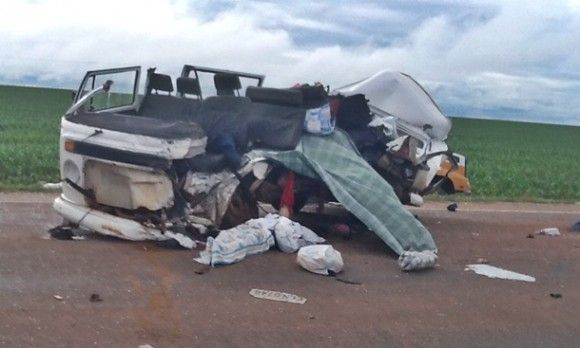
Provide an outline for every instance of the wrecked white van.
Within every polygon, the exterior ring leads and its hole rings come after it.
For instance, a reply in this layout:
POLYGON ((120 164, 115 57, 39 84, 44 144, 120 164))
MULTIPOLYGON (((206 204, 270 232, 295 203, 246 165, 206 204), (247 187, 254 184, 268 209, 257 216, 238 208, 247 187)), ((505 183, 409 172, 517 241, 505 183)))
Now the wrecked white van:
MULTIPOLYGON (((391 184, 398 198, 405 203, 421 204, 421 196, 438 188, 469 192, 469 183, 465 175, 465 157, 449 152, 445 141, 451 125, 425 90, 411 78, 404 74, 383 72, 362 81, 337 89, 331 93, 320 85, 286 89, 262 88, 264 76, 260 75, 185 65, 175 87, 171 77, 148 69, 143 93, 139 92, 141 68, 136 66, 87 72, 74 98, 73 104, 61 119, 60 169, 63 186, 62 194, 54 201, 54 208, 68 224, 104 234, 132 240, 165 240, 192 227, 232 225, 243 220, 223 217, 233 210, 246 212, 242 216, 257 216, 256 188, 268 180, 285 161, 275 159, 296 148, 305 149, 307 145, 303 143, 305 110, 323 106, 335 93, 347 97, 358 94, 366 95, 373 120, 365 126, 373 131, 374 139, 368 147, 368 137, 354 143, 352 157, 363 156, 378 173, 391 184), (209 201, 213 207, 209 214, 207 207, 209 201), (259 150, 269 151, 258 156, 259 150)), ((328 183, 327 178, 313 174, 309 178, 328 183)), ((400 253, 405 250, 422 249, 404 246, 393 248, 400 253)), ((367 215, 354 212, 364 222, 367 215)), ((307 192, 320 192, 306 185, 307 192)), ((363 197, 361 205, 371 201, 363 197)), ((325 199, 332 199, 332 192, 325 199)))

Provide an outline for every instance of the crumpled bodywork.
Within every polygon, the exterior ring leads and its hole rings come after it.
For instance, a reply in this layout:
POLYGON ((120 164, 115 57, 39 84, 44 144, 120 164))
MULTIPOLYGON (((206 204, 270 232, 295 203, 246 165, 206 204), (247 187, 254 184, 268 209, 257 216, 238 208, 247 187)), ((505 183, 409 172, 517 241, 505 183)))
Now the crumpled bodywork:
POLYGON ((431 187, 449 153, 446 140, 451 124, 425 90, 409 76, 400 73, 384 72, 334 91, 344 96, 332 96, 320 85, 282 89, 261 87, 264 76, 213 69, 185 66, 175 92, 171 76, 148 70, 145 95, 138 95, 140 66, 87 72, 74 103, 62 119, 60 149, 63 194, 54 202, 55 209, 72 225, 131 240, 173 238, 189 249, 195 242, 174 236, 197 230, 226 229, 258 216, 256 187, 270 185, 273 189, 263 197, 274 198, 260 201, 277 206, 281 201, 276 190, 280 190, 282 173, 291 170, 304 177, 302 189, 310 196, 299 198, 303 205, 310 198, 331 199, 316 191, 323 186, 400 255, 409 250, 436 252, 436 246, 428 231, 400 203, 413 203, 431 187), (304 128, 306 112, 318 108, 331 108, 331 102, 353 94, 364 94, 371 102, 360 96, 353 97, 363 106, 364 116, 343 104, 341 120, 359 117, 359 135, 341 125, 348 134, 339 128, 324 136, 308 134, 304 128), (133 90, 110 92, 114 82, 108 79, 101 88, 95 85, 96 77, 132 72, 133 90), (321 157, 314 154, 304 163, 304 168, 314 168, 315 174, 293 167, 293 159, 299 158, 309 142, 317 144, 321 157), (203 73, 211 73, 217 95, 205 95, 206 84, 200 82, 203 73), (372 160, 359 151, 363 145, 372 147, 375 156, 372 160), (271 169, 261 171, 258 164, 266 158, 271 169), (241 84, 240 78, 255 79, 258 85, 241 84), (250 156, 251 151, 268 151, 257 156, 250 156), (365 181, 373 187, 359 187, 365 181), (327 162, 340 162, 344 167, 327 162), (248 86, 243 96, 242 86, 248 86), (249 155, 253 160, 243 162, 249 155))
POLYGON ((99 161, 89 160, 85 165, 85 188, 92 191, 97 202, 103 204, 110 206, 133 210, 141 208, 145 208, 153 211, 172 206, 173 205, 174 195, 172 184, 165 174, 161 172, 119 166, 99 161))
POLYGON ((402 73, 385 70, 377 73, 361 81, 338 88, 335 92, 345 95, 364 94, 369 101, 369 105, 396 117, 397 119, 424 130, 432 139, 445 140, 451 128, 451 122, 442 112, 429 93, 410 76, 402 73))

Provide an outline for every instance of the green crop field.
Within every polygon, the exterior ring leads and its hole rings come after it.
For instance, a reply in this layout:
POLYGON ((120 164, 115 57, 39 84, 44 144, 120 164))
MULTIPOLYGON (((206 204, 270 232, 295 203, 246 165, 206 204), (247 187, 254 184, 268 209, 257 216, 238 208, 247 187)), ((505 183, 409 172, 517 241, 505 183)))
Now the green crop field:
POLYGON ((54 182, 59 181, 58 164, 58 146, 60 122, 60 117, 71 104, 71 90, 66 90, 5 86, 0 86, 0 190, 36 190, 40 188, 39 181, 54 182))
POLYGON ((449 140, 450 146, 454 151, 464 154, 468 157, 468 176, 471 181, 474 198, 505 200, 544 201, 580 201, 580 127, 513 122, 453 118, 452 133, 449 140))
MULTIPOLYGON (((468 175, 471 180, 473 193, 470 199, 483 200, 566 201, 580 201, 580 127, 454 118, 450 143, 452 150, 468 156, 468 175)), ((55 182, 59 180, 58 167, 59 118, 70 105, 71 91, 67 90, 6 86, 0 86, 0 190, 37 190, 41 188, 40 182, 55 182)))

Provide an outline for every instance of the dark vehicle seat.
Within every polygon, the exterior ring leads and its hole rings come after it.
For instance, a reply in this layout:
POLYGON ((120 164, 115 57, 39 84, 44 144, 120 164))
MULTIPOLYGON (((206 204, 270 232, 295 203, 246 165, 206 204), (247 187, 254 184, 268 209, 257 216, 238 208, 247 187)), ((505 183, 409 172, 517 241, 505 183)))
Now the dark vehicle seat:
POLYGON ((327 103, 328 103, 328 95, 326 91, 322 85, 304 85, 296 88, 290 88, 293 90, 297 90, 301 92, 303 97, 303 106, 307 109, 315 108, 320 107, 327 103))
POLYGON ((253 102, 260 102, 278 105, 303 107, 307 109, 320 107, 328 102, 328 96, 323 86, 319 85, 312 86, 307 85, 285 89, 271 88, 248 86, 246 90, 246 97, 250 98, 253 102))
POLYGON ((170 95, 174 90, 171 78, 169 75, 160 74, 156 73, 149 73, 149 84, 148 89, 152 91, 153 89, 158 95, 158 91, 162 91, 166 92, 170 95))
POLYGON ((246 96, 253 102, 258 102, 279 105, 301 107, 303 104, 303 98, 302 94, 299 90, 285 89, 271 88, 248 86, 246 90, 246 96))
MULTIPOLYGON (((183 98, 171 95, 174 89, 170 76, 151 72, 149 75, 149 83, 146 94, 141 104, 138 114, 142 116, 165 120, 177 120, 188 121, 191 114, 195 113, 199 105, 199 100, 187 98, 183 98), (157 93, 160 91, 169 93, 161 95, 157 93)), ((183 80, 180 84, 187 92, 191 92, 195 91, 194 87, 186 81, 184 84, 183 80)))
POLYGON ((248 98, 232 96, 212 96, 202 101, 196 113, 190 116, 189 121, 199 124, 206 132, 209 140, 221 133, 228 133, 233 136, 238 150, 244 152, 248 149, 247 124, 243 121, 248 115, 251 102, 248 98))
POLYGON ((221 73, 216 73, 214 76, 214 85, 216 89, 218 96, 230 96, 239 95, 239 89, 241 89, 241 84, 239 76, 233 74, 221 73))
MULTIPOLYGON (((299 106, 278 105, 273 103, 252 102, 248 97, 224 96, 214 96, 203 100, 198 110, 189 120, 198 124, 205 130, 209 143, 216 136, 223 134, 231 134, 234 139, 237 149, 240 153, 244 153, 252 147, 285 150, 293 149, 297 144, 301 136, 305 115, 305 109, 299 106)), ((282 90, 284 96, 294 95, 297 91, 282 90)))
POLYGON ((190 95, 196 96, 198 100, 201 99, 201 90, 199 82, 196 78, 183 77, 179 77, 176 81, 177 87, 177 92, 183 96, 190 95))

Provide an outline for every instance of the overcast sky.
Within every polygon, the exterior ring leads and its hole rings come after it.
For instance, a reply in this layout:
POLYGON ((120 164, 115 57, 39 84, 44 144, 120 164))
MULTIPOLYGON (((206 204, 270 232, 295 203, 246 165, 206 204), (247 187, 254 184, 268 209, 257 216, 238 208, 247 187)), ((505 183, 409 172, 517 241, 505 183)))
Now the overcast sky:
POLYGON ((361 0, 301 1, 254 1, 106 0, 92 1, 70 0, 12 0, 0 8, 0 84, 18 84, 75 88, 85 70, 129 65, 156 66, 158 71, 177 75, 183 64, 196 64, 266 74, 266 85, 284 87, 295 83, 321 81, 336 88, 385 69, 402 71, 411 74, 429 90, 447 114, 580 125, 580 0, 524 1, 428 1, 365 1, 361 0))

